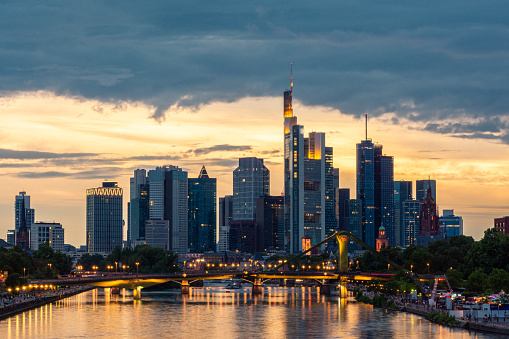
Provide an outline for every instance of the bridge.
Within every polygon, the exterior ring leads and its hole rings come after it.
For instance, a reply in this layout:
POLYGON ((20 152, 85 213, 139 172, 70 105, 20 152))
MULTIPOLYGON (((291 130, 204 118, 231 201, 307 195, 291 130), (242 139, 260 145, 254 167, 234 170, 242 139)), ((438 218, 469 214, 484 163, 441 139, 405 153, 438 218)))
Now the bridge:
POLYGON ((313 272, 293 270, 293 271, 284 270, 290 262, 280 264, 269 270, 257 271, 219 271, 171 273, 159 274, 109 274, 105 276, 73 277, 49 280, 32 280, 31 284, 56 285, 91 285, 101 287, 111 287, 132 289, 134 298, 140 299, 142 288, 156 285, 172 281, 181 285, 181 294, 188 294, 190 284, 195 281, 206 280, 239 279, 253 284, 252 294, 261 294, 264 281, 275 279, 309 279, 317 281, 322 285, 321 293, 330 293, 331 281, 333 286, 337 284, 340 297, 346 297, 346 284, 351 281, 390 280, 394 274, 372 273, 365 273, 348 271, 348 243, 350 239, 356 242, 396 268, 405 272, 414 283, 422 294, 426 294, 419 281, 431 279, 426 276, 418 277, 384 256, 348 232, 344 231, 339 231, 330 236, 323 241, 296 256, 291 260, 297 260, 309 252, 327 242, 333 240, 337 241, 339 245, 337 271, 317 271, 313 272))

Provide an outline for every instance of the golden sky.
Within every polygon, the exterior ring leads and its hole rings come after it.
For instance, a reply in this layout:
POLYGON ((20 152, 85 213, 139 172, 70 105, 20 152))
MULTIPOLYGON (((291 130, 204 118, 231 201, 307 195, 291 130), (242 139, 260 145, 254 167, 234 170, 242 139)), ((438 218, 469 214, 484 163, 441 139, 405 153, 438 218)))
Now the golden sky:
MULTIPOLYGON (((202 165, 206 165, 209 176, 218 178, 218 197, 232 193, 232 173, 239 157, 253 156, 263 158, 271 173, 271 194, 278 195, 283 191, 282 149, 283 145, 283 110, 282 95, 277 97, 248 97, 229 103, 215 102, 201 106, 195 110, 173 107, 167 112, 165 120, 156 121, 150 117, 155 108, 136 102, 107 103, 76 97, 57 96, 49 92, 20 92, 0 99, 2 122, 0 126, 0 169, 2 184, 0 195, 0 238, 5 238, 7 230, 14 228, 14 196, 24 189, 31 198, 31 207, 35 209, 36 221, 59 221, 65 229, 65 242, 75 245, 85 244, 85 189, 100 186, 103 179, 116 180, 124 190, 124 215, 127 223, 126 207, 129 195, 129 178, 135 168, 151 169, 161 165, 176 165, 188 171, 190 177, 196 177, 202 165)), ((485 139, 468 139, 425 131, 419 123, 399 118, 397 125, 391 112, 369 120, 369 137, 383 145, 385 154, 394 156, 395 180, 416 180, 430 177, 437 180, 437 201, 440 210, 451 209, 464 218, 464 233, 479 240, 486 228, 493 227, 493 218, 507 214, 509 192, 506 188, 508 183, 509 147, 497 141, 485 139)), ((364 136, 364 116, 353 117, 327 107, 303 105, 294 99, 294 112, 300 124, 304 125, 306 134, 312 131, 326 132, 326 145, 334 147, 334 166, 340 169, 340 186, 350 188, 353 199, 355 188, 355 146, 364 136)))

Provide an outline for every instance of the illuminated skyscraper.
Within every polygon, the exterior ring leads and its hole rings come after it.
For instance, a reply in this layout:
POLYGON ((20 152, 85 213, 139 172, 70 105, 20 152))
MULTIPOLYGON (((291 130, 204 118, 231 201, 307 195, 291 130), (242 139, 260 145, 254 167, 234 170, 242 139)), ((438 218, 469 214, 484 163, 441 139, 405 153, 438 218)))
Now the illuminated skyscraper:
POLYGON ((86 240, 87 252, 99 252, 110 253, 117 246, 122 246, 123 232, 123 210, 122 206, 123 190, 119 188, 117 182, 107 181, 103 181, 102 187, 86 189, 87 199, 86 240))
POLYGON ((390 245, 394 245, 396 240, 394 221, 394 185, 393 156, 387 156, 382 154, 383 146, 379 144, 374 144, 371 140, 367 138, 367 126, 366 128, 366 139, 357 144, 357 164, 356 168, 357 180, 357 198, 362 201, 363 210, 362 217, 363 223, 362 238, 370 247, 375 247, 375 240, 378 236, 378 229, 383 225, 390 245))
POLYGON ((188 213, 189 217, 188 226, 188 236, 189 248, 191 252, 207 252, 216 250, 216 178, 210 178, 204 166, 203 165, 198 178, 188 178, 188 213))
POLYGON ((297 124, 297 118, 293 114, 292 98, 293 94, 293 76, 292 74, 290 90, 284 91, 284 177, 285 189, 284 193, 285 227, 285 248, 287 252, 297 253, 302 251, 302 237, 308 237, 312 239, 313 244, 321 242, 327 234, 333 233, 337 226, 334 204, 334 179, 333 156, 332 148, 325 146, 325 133, 311 132, 308 138, 304 138, 304 127, 297 124))
POLYGON ((412 181, 394 181, 394 222, 396 233, 395 246, 402 246, 402 242, 404 238, 403 207, 403 202, 406 200, 412 200, 413 195, 412 192, 412 181))
POLYGON ((133 178, 130 178, 130 202, 129 204, 127 241, 134 243, 138 240, 145 239, 145 221, 149 219, 149 185, 145 169, 135 169, 133 178))
POLYGON ((149 216, 150 220, 168 220, 170 229, 169 249, 179 253, 184 253, 188 252, 188 173, 177 166, 162 166, 148 172, 149 196, 149 216))
POLYGON ((247 158, 239 158, 239 165, 233 172, 233 220, 250 220, 254 221, 256 218, 256 200, 258 197, 265 196, 270 194, 270 173, 263 163, 263 159, 260 159, 253 157, 247 158))

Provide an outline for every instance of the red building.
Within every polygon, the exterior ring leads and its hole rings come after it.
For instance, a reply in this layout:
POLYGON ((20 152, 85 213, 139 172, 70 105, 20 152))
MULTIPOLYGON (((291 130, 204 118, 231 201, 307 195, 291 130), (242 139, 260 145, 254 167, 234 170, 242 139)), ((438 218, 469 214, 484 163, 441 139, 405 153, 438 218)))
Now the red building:
POLYGON ((509 233, 509 216, 505 216, 503 217, 494 219, 494 227, 499 231, 503 231, 505 235, 508 235, 509 233))
POLYGON ((439 219, 438 213, 435 200, 432 197, 431 184, 427 191, 427 196, 422 205, 420 219, 420 225, 419 236, 424 237, 435 237, 440 236, 439 219))

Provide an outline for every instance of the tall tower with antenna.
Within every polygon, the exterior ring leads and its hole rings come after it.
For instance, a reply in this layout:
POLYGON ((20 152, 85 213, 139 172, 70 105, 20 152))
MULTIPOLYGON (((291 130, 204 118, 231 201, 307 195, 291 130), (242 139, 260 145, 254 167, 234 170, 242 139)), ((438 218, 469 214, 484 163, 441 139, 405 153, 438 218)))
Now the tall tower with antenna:
POLYGON ((308 137, 304 137, 304 126, 297 124, 297 118, 293 113, 293 65, 291 65, 290 80, 290 89, 284 92, 284 181, 285 185, 284 198, 285 230, 285 251, 292 253, 302 252, 302 238, 307 237, 312 239, 312 244, 316 244, 325 239, 326 230, 333 229, 337 226, 334 210, 333 156, 331 147, 325 147, 325 133, 311 132, 308 137))

